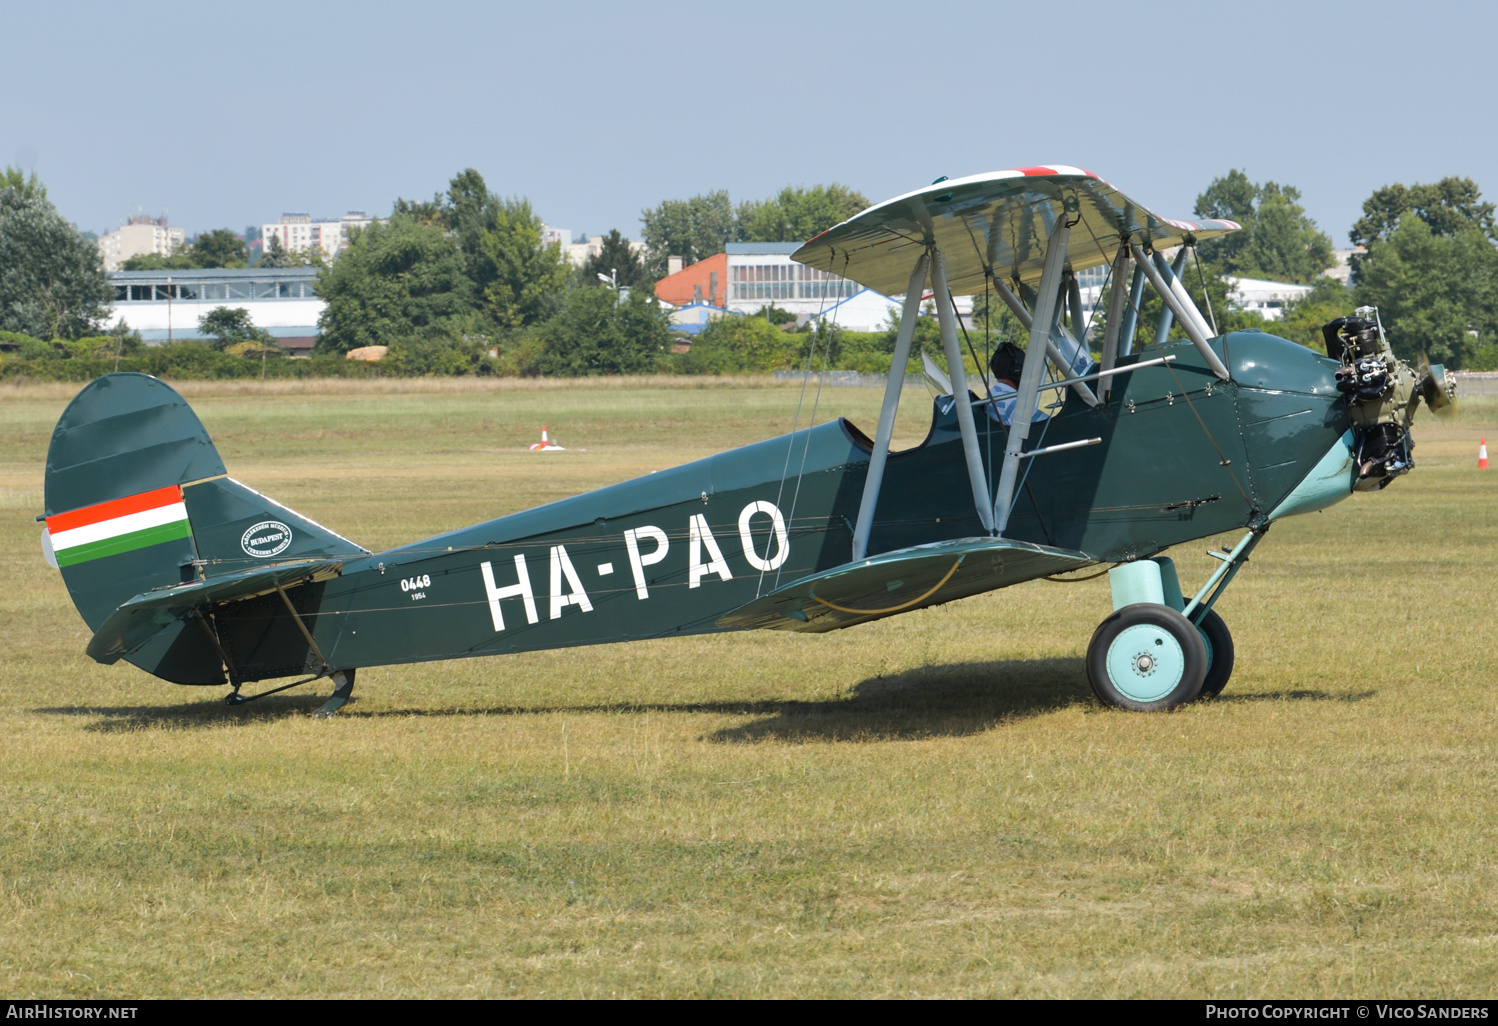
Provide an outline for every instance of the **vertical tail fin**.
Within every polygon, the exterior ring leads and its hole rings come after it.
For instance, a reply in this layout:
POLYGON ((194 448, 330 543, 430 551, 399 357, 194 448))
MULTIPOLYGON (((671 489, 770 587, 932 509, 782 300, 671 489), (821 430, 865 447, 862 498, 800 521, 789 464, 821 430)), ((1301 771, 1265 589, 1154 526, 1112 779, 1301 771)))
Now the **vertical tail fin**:
MULTIPOLYGON (((310 557, 343 557, 364 554, 364 549, 226 476, 225 468, 201 421, 177 392, 159 380, 143 374, 121 373, 104 376, 87 385, 65 410, 52 436, 45 477, 46 538, 77 610, 95 632, 116 608, 139 594, 201 578, 310 557)), ((182 683, 219 683, 225 680, 220 657, 209 635, 199 627, 181 621, 160 632, 148 645, 126 657, 149 672, 182 683)))

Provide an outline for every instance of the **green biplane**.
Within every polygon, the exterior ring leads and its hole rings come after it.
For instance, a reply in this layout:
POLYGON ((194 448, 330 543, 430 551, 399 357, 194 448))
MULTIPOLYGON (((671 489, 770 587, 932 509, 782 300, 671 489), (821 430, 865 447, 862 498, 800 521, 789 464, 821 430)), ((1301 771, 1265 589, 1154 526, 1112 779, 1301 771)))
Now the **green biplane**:
POLYGON ((231 479, 197 416, 170 386, 143 374, 111 374, 88 384, 66 409, 51 440, 46 472, 43 546, 94 634, 86 652, 102 664, 125 660, 172 683, 229 686, 232 704, 326 677, 336 686, 322 713, 345 703, 360 667, 742 629, 826 632, 1052 575, 1109 564, 1114 612, 1098 626, 1087 652, 1088 677, 1101 700, 1136 711, 1164 710, 1223 689, 1233 668, 1232 636, 1212 607, 1275 520, 1324 508, 1360 489, 1377 489, 1411 468, 1409 422, 1420 399, 1439 409, 1452 397, 1442 369, 1400 363, 1371 312, 1328 325, 1329 357, 1259 331, 1217 335, 1180 282, 1181 259, 1197 242, 1238 228, 1233 222, 1163 220, 1087 171, 1057 165, 948 179, 873 207, 804 244, 794 259, 904 299, 890 379, 873 439, 844 419, 376 554, 231 479), (985 294, 1006 304, 1027 332, 1030 355, 1012 388, 1012 427, 997 415, 994 397, 970 393, 952 295, 985 294), (951 378, 921 445, 891 453, 890 440, 916 323, 930 287, 951 378), (1193 596, 1185 598, 1166 549, 1235 529, 1244 534, 1193 596), (1077 272, 1108 263, 1112 285, 1097 365, 1088 357, 1077 272), (1148 351, 1132 351, 1144 287, 1157 291, 1166 309, 1148 351), (240 693, 244 683, 298 677, 254 696, 240 693), (1169 341, 1172 322, 1188 337, 1169 341))

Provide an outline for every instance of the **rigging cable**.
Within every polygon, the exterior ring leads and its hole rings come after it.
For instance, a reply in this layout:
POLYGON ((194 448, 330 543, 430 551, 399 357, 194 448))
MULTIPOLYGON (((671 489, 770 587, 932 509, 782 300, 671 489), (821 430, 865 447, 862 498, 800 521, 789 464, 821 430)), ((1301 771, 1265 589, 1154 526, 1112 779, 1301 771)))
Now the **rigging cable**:
MULTIPOLYGON (((793 526, 795 522, 795 514, 812 436, 810 431, 814 426, 821 393, 829 367, 832 344, 836 335, 838 315, 842 302, 832 307, 832 323, 827 332, 827 338, 822 361, 822 368, 818 378, 818 387, 814 397, 814 404, 808 419, 808 432, 804 446, 789 515, 787 519, 788 526, 793 526)), ((781 568, 776 567, 775 587, 780 585, 781 568)), ((849 255, 845 252, 844 272, 849 262, 849 255)), ((820 331, 822 324, 819 316, 818 326, 820 331)), ((814 340, 811 351, 815 351, 814 340)))
MULTIPOLYGON (((775 504, 778 510, 781 506, 789 465, 794 446, 794 436, 799 427, 799 422, 810 372, 816 349, 816 331, 809 332, 807 361, 803 372, 801 389, 791 432, 787 437, 787 451, 779 484, 775 504)), ((820 289, 819 304, 816 320, 819 330, 821 325, 821 318, 824 311, 830 282, 823 282, 820 289)), ((760 596, 766 570, 761 568, 756 589, 756 599, 760 596)), ((793 522, 788 522, 787 526, 788 532, 794 528, 793 522)))
POLYGON ((1207 287, 1197 245, 1193 241, 1191 248, 1193 258, 1196 264, 1201 282, 1203 295, 1212 323, 1214 335, 1220 335, 1213 310, 1209 293, 1207 287))

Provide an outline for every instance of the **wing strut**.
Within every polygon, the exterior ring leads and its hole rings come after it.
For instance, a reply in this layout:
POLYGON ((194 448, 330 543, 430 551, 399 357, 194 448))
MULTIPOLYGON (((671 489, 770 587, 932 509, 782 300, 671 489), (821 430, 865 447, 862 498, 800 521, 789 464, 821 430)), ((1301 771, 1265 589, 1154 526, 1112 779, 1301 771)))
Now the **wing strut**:
MULTIPOLYGON (((1010 515, 1020 460, 1037 402, 1040 380, 1044 370, 1044 361, 1030 358, 1024 363, 1008 433, 1003 463, 993 509, 993 520, 996 532, 1002 536, 1010 515)), ((1038 355, 1049 342, 1048 326, 1053 323, 1060 294, 1059 286, 1068 248, 1070 225, 1062 219, 1053 228, 1048 239, 1041 278, 1037 286, 1036 309, 1030 323, 1029 353, 1038 355)), ((1015 299, 1017 317, 1023 308, 1015 299)))
MULTIPOLYGON (((1101 372, 1105 374, 1114 368, 1119 352, 1120 332, 1126 294, 1123 287, 1125 271, 1128 266, 1129 256, 1126 244, 1121 244, 1115 256, 1109 278, 1110 283, 1109 304, 1106 316, 1106 325, 1101 355, 1101 372)), ((1105 381, 1102 390, 1104 400, 1110 395, 1112 383, 1105 381)))
MULTIPOLYGON (((980 522, 986 531, 992 532, 994 523, 989 505, 989 484, 979 448, 966 379, 963 355, 959 346, 953 314, 954 305, 948 285, 941 252, 932 246, 930 250, 930 276, 942 339, 953 389, 953 396, 972 490, 980 522)), ((1035 397, 1032 389, 1029 402, 1034 403, 1035 397)), ((1042 364, 1036 360, 1037 373, 1042 364)))
MULTIPOLYGON (((1153 256, 1156 269, 1167 282, 1174 283, 1184 266, 1187 255, 1187 247, 1183 246, 1179 249, 1173 265, 1168 265, 1157 251, 1153 256)), ((1154 345, 1158 348, 1164 345, 1168 339, 1174 319, 1170 307, 1164 307, 1156 329, 1154 345)), ((1210 337, 1210 333, 1203 333, 1210 337)))
POLYGON ((1212 337, 1215 333, 1190 296, 1181 280, 1181 274, 1186 262, 1188 246, 1183 245, 1173 264, 1168 264, 1157 251, 1154 255, 1155 263, 1174 294, 1204 337, 1212 337), (1164 273, 1169 269, 1169 274, 1164 273))
POLYGON ((1166 281, 1151 260, 1137 244, 1131 244, 1130 249, 1135 262, 1143 271, 1166 305, 1172 312, 1209 367, 1218 378, 1225 381, 1231 378, 1226 367, 1208 343, 1206 336, 1192 316, 1195 309, 1188 296, 1186 305, 1166 281))
POLYGON ((1082 300, 1079 281, 1073 273, 1067 272, 1065 281, 1067 292, 1067 300, 1068 310, 1071 320, 1071 327, 1073 338, 1085 337, 1085 331, 1087 323, 1083 315, 1082 300))
POLYGON ((852 561, 865 559, 874 515, 889 451, 897 409, 901 395, 925 282, 929 257, 924 251, 918 259, 911 275, 902 310, 894 352, 864 490, 861 499, 853 538, 852 561))
POLYGON ((1124 321, 1121 327, 1119 342, 1119 356, 1127 356, 1132 355, 1140 308, 1143 300, 1143 289, 1146 280, 1142 268, 1136 264, 1133 269, 1129 293, 1128 305, 1124 312, 1124 321))

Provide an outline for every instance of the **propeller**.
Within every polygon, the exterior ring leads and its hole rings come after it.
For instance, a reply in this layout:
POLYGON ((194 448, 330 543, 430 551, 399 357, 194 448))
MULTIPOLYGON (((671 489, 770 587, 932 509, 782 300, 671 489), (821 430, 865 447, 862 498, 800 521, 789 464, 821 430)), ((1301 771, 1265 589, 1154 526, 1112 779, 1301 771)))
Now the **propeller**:
POLYGON ((1447 374, 1442 364, 1430 364, 1427 354, 1422 350, 1418 368, 1419 380, 1417 388, 1429 409, 1438 416, 1449 417, 1456 413, 1455 404, 1456 382, 1454 378, 1447 374))

